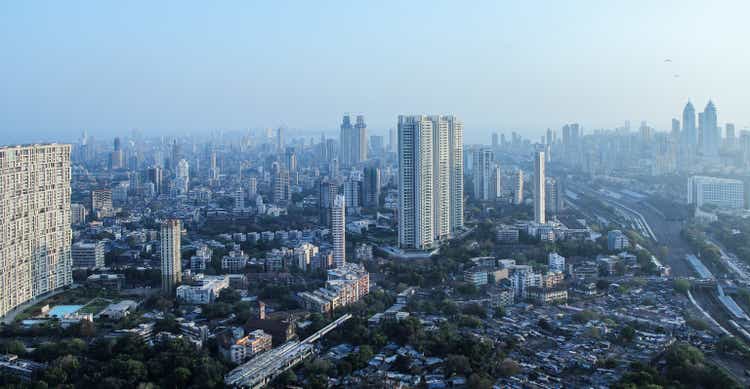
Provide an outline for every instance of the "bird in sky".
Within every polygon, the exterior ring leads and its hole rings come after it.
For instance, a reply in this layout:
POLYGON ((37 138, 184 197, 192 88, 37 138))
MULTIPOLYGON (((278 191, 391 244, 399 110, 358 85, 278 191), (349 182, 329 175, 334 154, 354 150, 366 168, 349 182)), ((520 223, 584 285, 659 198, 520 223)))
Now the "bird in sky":
POLYGON ((663 61, 665 62, 672 62, 672 60, 668 58, 663 61))

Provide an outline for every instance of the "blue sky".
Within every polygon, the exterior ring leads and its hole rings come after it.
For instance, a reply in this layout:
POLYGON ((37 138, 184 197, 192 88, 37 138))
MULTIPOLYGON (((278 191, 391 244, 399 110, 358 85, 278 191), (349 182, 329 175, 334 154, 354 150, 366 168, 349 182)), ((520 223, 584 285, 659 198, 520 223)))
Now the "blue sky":
POLYGON ((488 141, 490 131, 518 130, 534 138, 548 127, 558 128, 566 122, 578 121, 587 129, 619 126, 624 120, 645 120, 665 130, 689 97, 701 109, 709 98, 716 100, 720 122, 733 121, 740 128, 749 127, 750 51, 747 47, 750 26, 745 19, 750 7, 747 1, 722 2, 690 1, 536 1, 514 2, 488 1, 268 1, 172 1, 0 1, 0 132, 8 142, 72 140, 84 129, 102 138, 137 128, 152 134, 194 133, 280 126, 315 131, 336 129, 342 112, 365 113, 371 132, 378 133, 395 124, 398 113, 452 113, 464 119, 468 141, 488 141))

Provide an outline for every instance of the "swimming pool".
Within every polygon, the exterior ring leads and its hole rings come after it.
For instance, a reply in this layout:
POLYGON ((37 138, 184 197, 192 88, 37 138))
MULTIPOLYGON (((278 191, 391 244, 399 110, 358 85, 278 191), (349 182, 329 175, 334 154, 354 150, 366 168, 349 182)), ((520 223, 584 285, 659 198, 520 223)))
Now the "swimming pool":
POLYGON ((51 317, 62 318, 70 314, 74 313, 83 307, 83 305, 59 305, 50 309, 47 316, 51 317))

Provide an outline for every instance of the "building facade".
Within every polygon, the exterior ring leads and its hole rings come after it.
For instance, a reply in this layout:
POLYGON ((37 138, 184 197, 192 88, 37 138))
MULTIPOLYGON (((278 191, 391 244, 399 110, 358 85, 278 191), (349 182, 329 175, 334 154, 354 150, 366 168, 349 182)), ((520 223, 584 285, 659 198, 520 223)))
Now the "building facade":
POLYGON ((398 122, 399 146, 399 246, 408 249, 426 249, 434 247, 437 241, 448 238, 463 227, 463 147, 462 142, 463 124, 452 116, 426 116, 422 115, 406 116, 401 115, 398 122))
POLYGON ((534 221, 539 224, 546 224, 546 206, 545 193, 546 189, 545 168, 545 154, 541 151, 536 151, 534 157, 534 221))
POLYGON ((70 182, 71 176, 70 145, 56 144, 0 147, 0 264, 0 316, 28 301, 52 291, 72 284, 70 182))
POLYGON ((345 235, 346 215, 346 201, 343 195, 337 195, 334 199, 331 209, 331 223, 330 230, 332 238, 333 256, 334 266, 337 267, 343 266, 346 262, 346 239, 345 235))
POLYGON ((164 222, 161 227, 161 261, 162 283, 162 288, 165 293, 170 293, 173 289, 181 280, 181 222, 177 219, 169 219, 164 222))

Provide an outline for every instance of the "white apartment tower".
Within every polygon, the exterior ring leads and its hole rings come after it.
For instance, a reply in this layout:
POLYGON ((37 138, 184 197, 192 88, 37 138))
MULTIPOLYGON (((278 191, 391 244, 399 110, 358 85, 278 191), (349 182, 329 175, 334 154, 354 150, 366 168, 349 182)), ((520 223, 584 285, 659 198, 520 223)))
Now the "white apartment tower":
POLYGON ((492 187, 494 171, 494 165, 493 167, 494 157, 492 149, 480 149, 474 151, 472 168, 473 174, 474 197, 478 200, 485 201, 494 200, 495 188, 492 187))
POLYGON ((336 195, 333 201, 331 212, 331 229, 333 252, 333 261, 335 267, 342 267, 346 262, 346 253, 345 249, 346 245, 345 234, 345 226, 346 200, 343 195, 336 195))
POLYGON ((403 248, 425 249, 433 247, 436 240, 449 238, 454 232, 463 227, 463 166, 462 123, 451 116, 426 116, 422 115, 406 116, 401 115, 398 120, 399 188, 399 245, 403 248))
POLYGON ((39 296, 72 284, 70 177, 71 179, 70 145, 55 144, 0 147, 0 264, 0 317, 20 305, 39 296))
POLYGON ((177 219, 169 219, 164 222, 161 227, 161 260, 162 288, 163 292, 170 293, 181 280, 181 222, 177 219))
POLYGON ((513 176, 513 202, 517 205, 521 205, 524 201, 524 176, 522 170, 518 169, 513 176))
POLYGON ((534 153, 534 221, 539 224, 546 224, 545 203, 545 191, 546 187, 545 170, 545 154, 541 150, 534 153))

